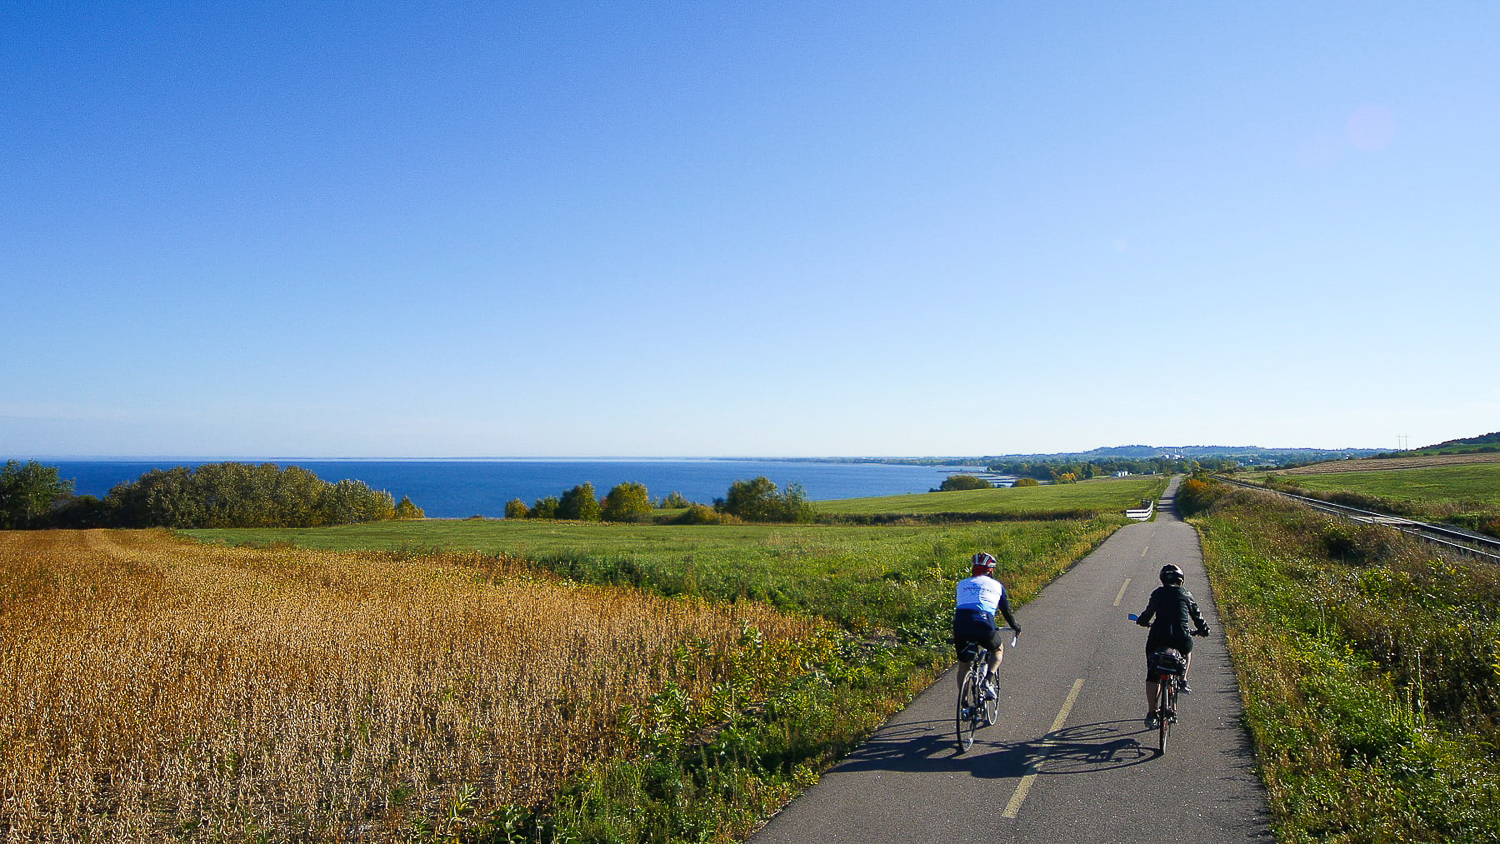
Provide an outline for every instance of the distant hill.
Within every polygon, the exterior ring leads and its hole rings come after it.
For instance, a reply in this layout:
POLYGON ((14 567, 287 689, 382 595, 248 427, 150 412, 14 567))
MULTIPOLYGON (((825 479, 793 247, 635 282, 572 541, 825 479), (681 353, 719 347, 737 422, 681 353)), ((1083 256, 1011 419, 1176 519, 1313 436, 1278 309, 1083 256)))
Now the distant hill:
POLYGON ((985 457, 986 462, 1099 462, 1117 460, 1189 459, 1196 460, 1212 459, 1223 460, 1227 459, 1250 465, 1302 463, 1325 460, 1367 457, 1381 453, 1376 449, 1347 448, 1342 449, 1292 448, 1266 448, 1258 446, 1232 446, 1210 445, 1172 446, 1128 445, 1098 448, 1084 452, 1041 454, 1013 454, 985 457))
POLYGON ((1454 439, 1406 452, 1412 454, 1447 454, 1486 451, 1496 447, 1500 447, 1500 432, 1493 432, 1473 437, 1454 439))

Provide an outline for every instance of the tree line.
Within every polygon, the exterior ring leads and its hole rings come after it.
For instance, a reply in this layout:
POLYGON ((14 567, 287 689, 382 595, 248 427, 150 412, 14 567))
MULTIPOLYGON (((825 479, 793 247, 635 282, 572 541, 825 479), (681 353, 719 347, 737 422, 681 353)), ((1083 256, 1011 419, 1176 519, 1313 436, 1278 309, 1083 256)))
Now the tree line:
POLYGON ((734 481, 724 498, 716 499, 712 505, 691 502, 676 491, 654 505, 644 484, 629 482, 616 485, 601 500, 591 483, 586 482, 566 490, 559 496, 542 497, 529 505, 518 497, 505 504, 506 519, 550 519, 586 521, 693 524, 717 524, 747 522, 809 523, 815 519, 815 512, 801 485, 792 483, 783 491, 763 475, 750 481, 734 481), (662 510, 673 511, 662 515, 662 510))
MULTIPOLYGON (((424 512, 405 497, 398 504, 389 493, 352 479, 329 484, 302 467, 227 462, 151 470, 135 481, 116 485, 104 498, 74 495, 74 481, 61 479, 57 468, 11 460, 0 471, 0 529, 37 528, 249 528, 264 527, 303 528, 388 520, 425 518, 424 512)), ((676 491, 654 503, 643 483, 619 483, 601 498, 587 482, 528 505, 519 498, 505 505, 505 518, 684 524, 718 524, 752 522, 811 523, 817 515, 801 484, 790 484, 784 490, 763 476, 734 482, 725 495, 709 505, 692 502, 676 491)))
POLYGON ((1183 458, 1155 457, 1151 458, 1123 458, 1080 461, 1076 460, 1016 460, 991 463, 987 467, 990 472, 1016 477, 1064 483, 1073 481, 1112 476, 1121 471, 1137 474, 1157 473, 1162 474, 1191 473, 1197 471, 1228 471, 1238 467, 1239 461, 1232 458, 1183 458))
POLYGON ((391 494, 355 480, 323 481, 310 471, 299 467, 229 462, 151 470, 133 482, 118 484, 103 498, 74 495, 74 482, 59 478, 57 469, 31 461, 25 464, 12 460, 0 472, 0 528, 167 527, 171 528, 310 527, 425 517, 422 510, 405 497, 397 504, 391 494))

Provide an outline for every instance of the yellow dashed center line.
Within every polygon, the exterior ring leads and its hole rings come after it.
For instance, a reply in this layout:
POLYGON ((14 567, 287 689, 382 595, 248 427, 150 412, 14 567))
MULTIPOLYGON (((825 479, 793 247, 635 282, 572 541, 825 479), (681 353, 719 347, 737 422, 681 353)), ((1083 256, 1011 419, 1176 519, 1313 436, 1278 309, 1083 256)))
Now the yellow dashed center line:
MULTIPOLYGON (((1023 776, 1005 810, 1002 817, 1009 819, 1015 819, 1053 744, 1049 741, 1043 741, 1041 745, 1042 751, 1031 767, 1031 773, 1023 776)), ((1061 709, 1050 728, 1048 735, 1055 733, 1062 728, 1084 684, 1084 679, 1080 678, 1076 680, 1061 709)))
POLYGON ((1130 578, 1126 578, 1118 594, 1114 601, 1113 605, 1117 607, 1120 606, 1121 602, 1131 580, 1130 578))

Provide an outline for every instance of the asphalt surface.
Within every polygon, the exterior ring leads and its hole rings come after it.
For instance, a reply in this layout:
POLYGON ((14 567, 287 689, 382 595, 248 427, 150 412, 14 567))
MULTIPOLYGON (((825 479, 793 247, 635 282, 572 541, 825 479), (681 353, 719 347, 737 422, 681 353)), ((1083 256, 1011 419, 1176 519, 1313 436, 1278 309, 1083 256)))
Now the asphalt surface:
POLYGON ((953 842, 957 841, 1054 842, 1117 841, 1132 838, 1192 842, 1271 841, 1266 793, 1254 772, 1253 750, 1241 722, 1242 710, 1194 529, 1176 517, 1172 499, 1178 480, 1172 481, 1153 521, 1125 527, 1016 614, 1024 631, 1019 648, 1007 649, 1000 673, 1002 703, 998 723, 980 730, 971 750, 959 754, 954 738, 955 685, 952 670, 750 839, 753 844, 785 842, 953 842), (1144 610, 1160 568, 1169 561, 1179 564, 1213 634, 1195 641, 1190 678, 1194 692, 1179 699, 1180 722, 1174 727, 1166 755, 1155 756, 1156 732, 1145 728, 1145 631, 1126 618, 1144 610))

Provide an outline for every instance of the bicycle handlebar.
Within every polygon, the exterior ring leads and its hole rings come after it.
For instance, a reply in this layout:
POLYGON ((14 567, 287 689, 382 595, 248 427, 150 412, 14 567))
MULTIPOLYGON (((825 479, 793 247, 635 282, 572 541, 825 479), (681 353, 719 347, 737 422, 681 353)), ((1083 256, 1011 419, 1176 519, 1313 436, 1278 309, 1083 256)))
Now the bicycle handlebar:
MULTIPOLYGON (((1190 633, 1191 636, 1200 637, 1205 637, 1209 635, 1209 633, 1201 631, 1195 630, 1190 633)), ((1131 613, 1127 616, 1130 621, 1135 622, 1139 622, 1139 614, 1131 613)))

